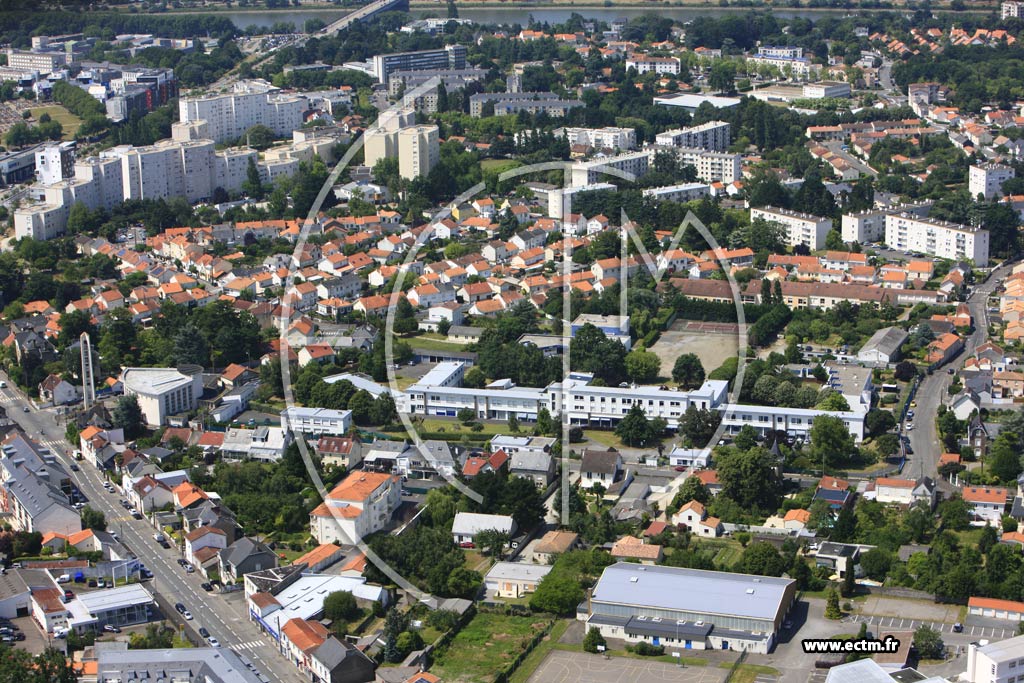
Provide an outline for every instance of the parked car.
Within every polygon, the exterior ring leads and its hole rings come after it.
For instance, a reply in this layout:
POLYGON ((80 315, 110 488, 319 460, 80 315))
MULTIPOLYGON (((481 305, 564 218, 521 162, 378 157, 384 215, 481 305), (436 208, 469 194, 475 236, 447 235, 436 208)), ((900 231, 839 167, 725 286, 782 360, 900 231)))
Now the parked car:
POLYGON ((117 626, 110 624, 105 624, 103 627, 103 631, 113 633, 120 633, 121 629, 117 626))
POLYGON ((198 630, 199 634, 204 638, 208 638, 210 635, 208 631, 205 627, 200 627, 198 630))
POLYGON ((214 637, 209 637, 211 638, 208 638, 209 645, 214 648, 219 648, 222 646, 221 645, 218 639, 214 637))
POLYGON ((183 603, 179 602, 175 604, 175 609, 181 614, 185 614, 183 613, 187 610, 186 609, 183 603))
POLYGON ((187 620, 192 620, 193 616, 190 611, 186 610, 182 613, 182 616, 187 620))
POLYGON ((74 463, 70 463, 70 469, 75 472, 81 471, 78 465, 74 463))
POLYGON ((87 583, 88 587, 94 588, 97 587, 97 581, 94 579, 89 579, 87 583))
POLYGON ((955 622, 953 626, 953 631, 956 633, 962 633, 963 631, 963 624, 959 622, 955 622))
POLYGON ((205 582, 200 585, 204 589, 202 590, 209 592, 213 590, 213 585, 209 582, 205 582))

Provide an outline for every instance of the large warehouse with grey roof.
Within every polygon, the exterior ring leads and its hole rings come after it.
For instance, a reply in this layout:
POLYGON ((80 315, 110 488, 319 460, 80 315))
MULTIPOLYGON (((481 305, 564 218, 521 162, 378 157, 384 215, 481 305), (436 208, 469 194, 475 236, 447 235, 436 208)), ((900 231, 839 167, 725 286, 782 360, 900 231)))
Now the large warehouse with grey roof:
POLYGON ((744 650, 767 654, 773 648, 778 631, 796 599, 796 582, 790 579, 620 562, 606 568, 577 618, 599 629, 604 636, 634 642, 643 641, 673 649, 721 649, 744 650))

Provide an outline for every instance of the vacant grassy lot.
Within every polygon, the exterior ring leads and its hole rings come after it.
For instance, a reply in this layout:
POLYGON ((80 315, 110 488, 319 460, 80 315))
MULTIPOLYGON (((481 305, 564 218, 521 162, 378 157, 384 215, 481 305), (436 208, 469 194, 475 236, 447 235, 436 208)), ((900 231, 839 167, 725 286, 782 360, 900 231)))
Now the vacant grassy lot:
POLYGON ((431 671, 447 683, 488 683, 525 648, 532 637, 547 624, 542 619, 531 617, 514 617, 488 613, 480 613, 455 637, 450 646, 438 659, 431 671))
POLYGON ((32 117, 37 121, 42 114, 49 114, 51 119, 60 123, 63 128, 63 140, 72 140, 82 122, 79 118, 60 105, 50 105, 43 107, 31 109, 32 117))

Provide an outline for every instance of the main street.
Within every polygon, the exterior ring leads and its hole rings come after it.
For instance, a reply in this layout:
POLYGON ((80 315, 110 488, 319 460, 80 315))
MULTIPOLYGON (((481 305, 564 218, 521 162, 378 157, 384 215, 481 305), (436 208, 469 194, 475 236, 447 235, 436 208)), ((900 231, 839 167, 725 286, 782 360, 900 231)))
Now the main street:
MULTIPOLYGON (((109 530, 117 533, 121 540, 155 576, 147 585, 151 591, 160 595, 171 605, 182 602, 195 618, 187 625, 194 631, 203 626, 222 644, 249 658, 268 681, 299 680, 299 673, 283 657, 275 654, 276 643, 248 620, 242 592, 230 594, 207 593, 200 587, 203 580, 198 573, 188 574, 176 563, 180 555, 176 549, 164 550, 153 538, 156 531, 146 520, 136 520, 119 504, 120 494, 107 492, 103 485, 105 478, 91 463, 81 462, 79 472, 70 472, 91 507, 104 513, 109 530)), ((55 453, 67 466, 73 461, 68 455, 70 447, 64 438, 64 429, 52 412, 38 410, 8 381, 8 387, 0 390, 0 404, 28 435, 55 453)), ((167 616, 181 622, 177 614, 167 616)), ((193 640, 202 640, 195 633, 193 640)))
MULTIPOLYGON (((974 332, 966 339, 964 351, 949 364, 940 368, 922 380, 916 393, 915 422, 919 427, 909 432, 910 442, 914 452, 903 473, 909 478, 924 476, 938 477, 938 460, 943 450, 939 441, 936 420, 938 408, 944 397, 948 396, 948 389, 954 378, 948 373, 948 369, 960 369, 967 358, 973 355, 976 349, 988 340, 988 299, 1012 267, 1013 263, 1006 263, 993 270, 988 279, 974 288, 968 298, 967 303, 974 322, 974 332)), ((940 485, 947 488, 945 483, 939 477, 940 485)))

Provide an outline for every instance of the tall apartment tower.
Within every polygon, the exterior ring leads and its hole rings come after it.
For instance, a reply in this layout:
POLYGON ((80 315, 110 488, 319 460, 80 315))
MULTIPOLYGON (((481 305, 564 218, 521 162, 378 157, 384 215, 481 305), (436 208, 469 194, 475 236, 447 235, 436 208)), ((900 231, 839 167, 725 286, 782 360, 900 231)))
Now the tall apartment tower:
POLYGON ((398 133, 398 150, 400 175, 404 178, 411 179, 427 175, 439 161, 439 128, 435 125, 419 125, 401 129, 398 133))

